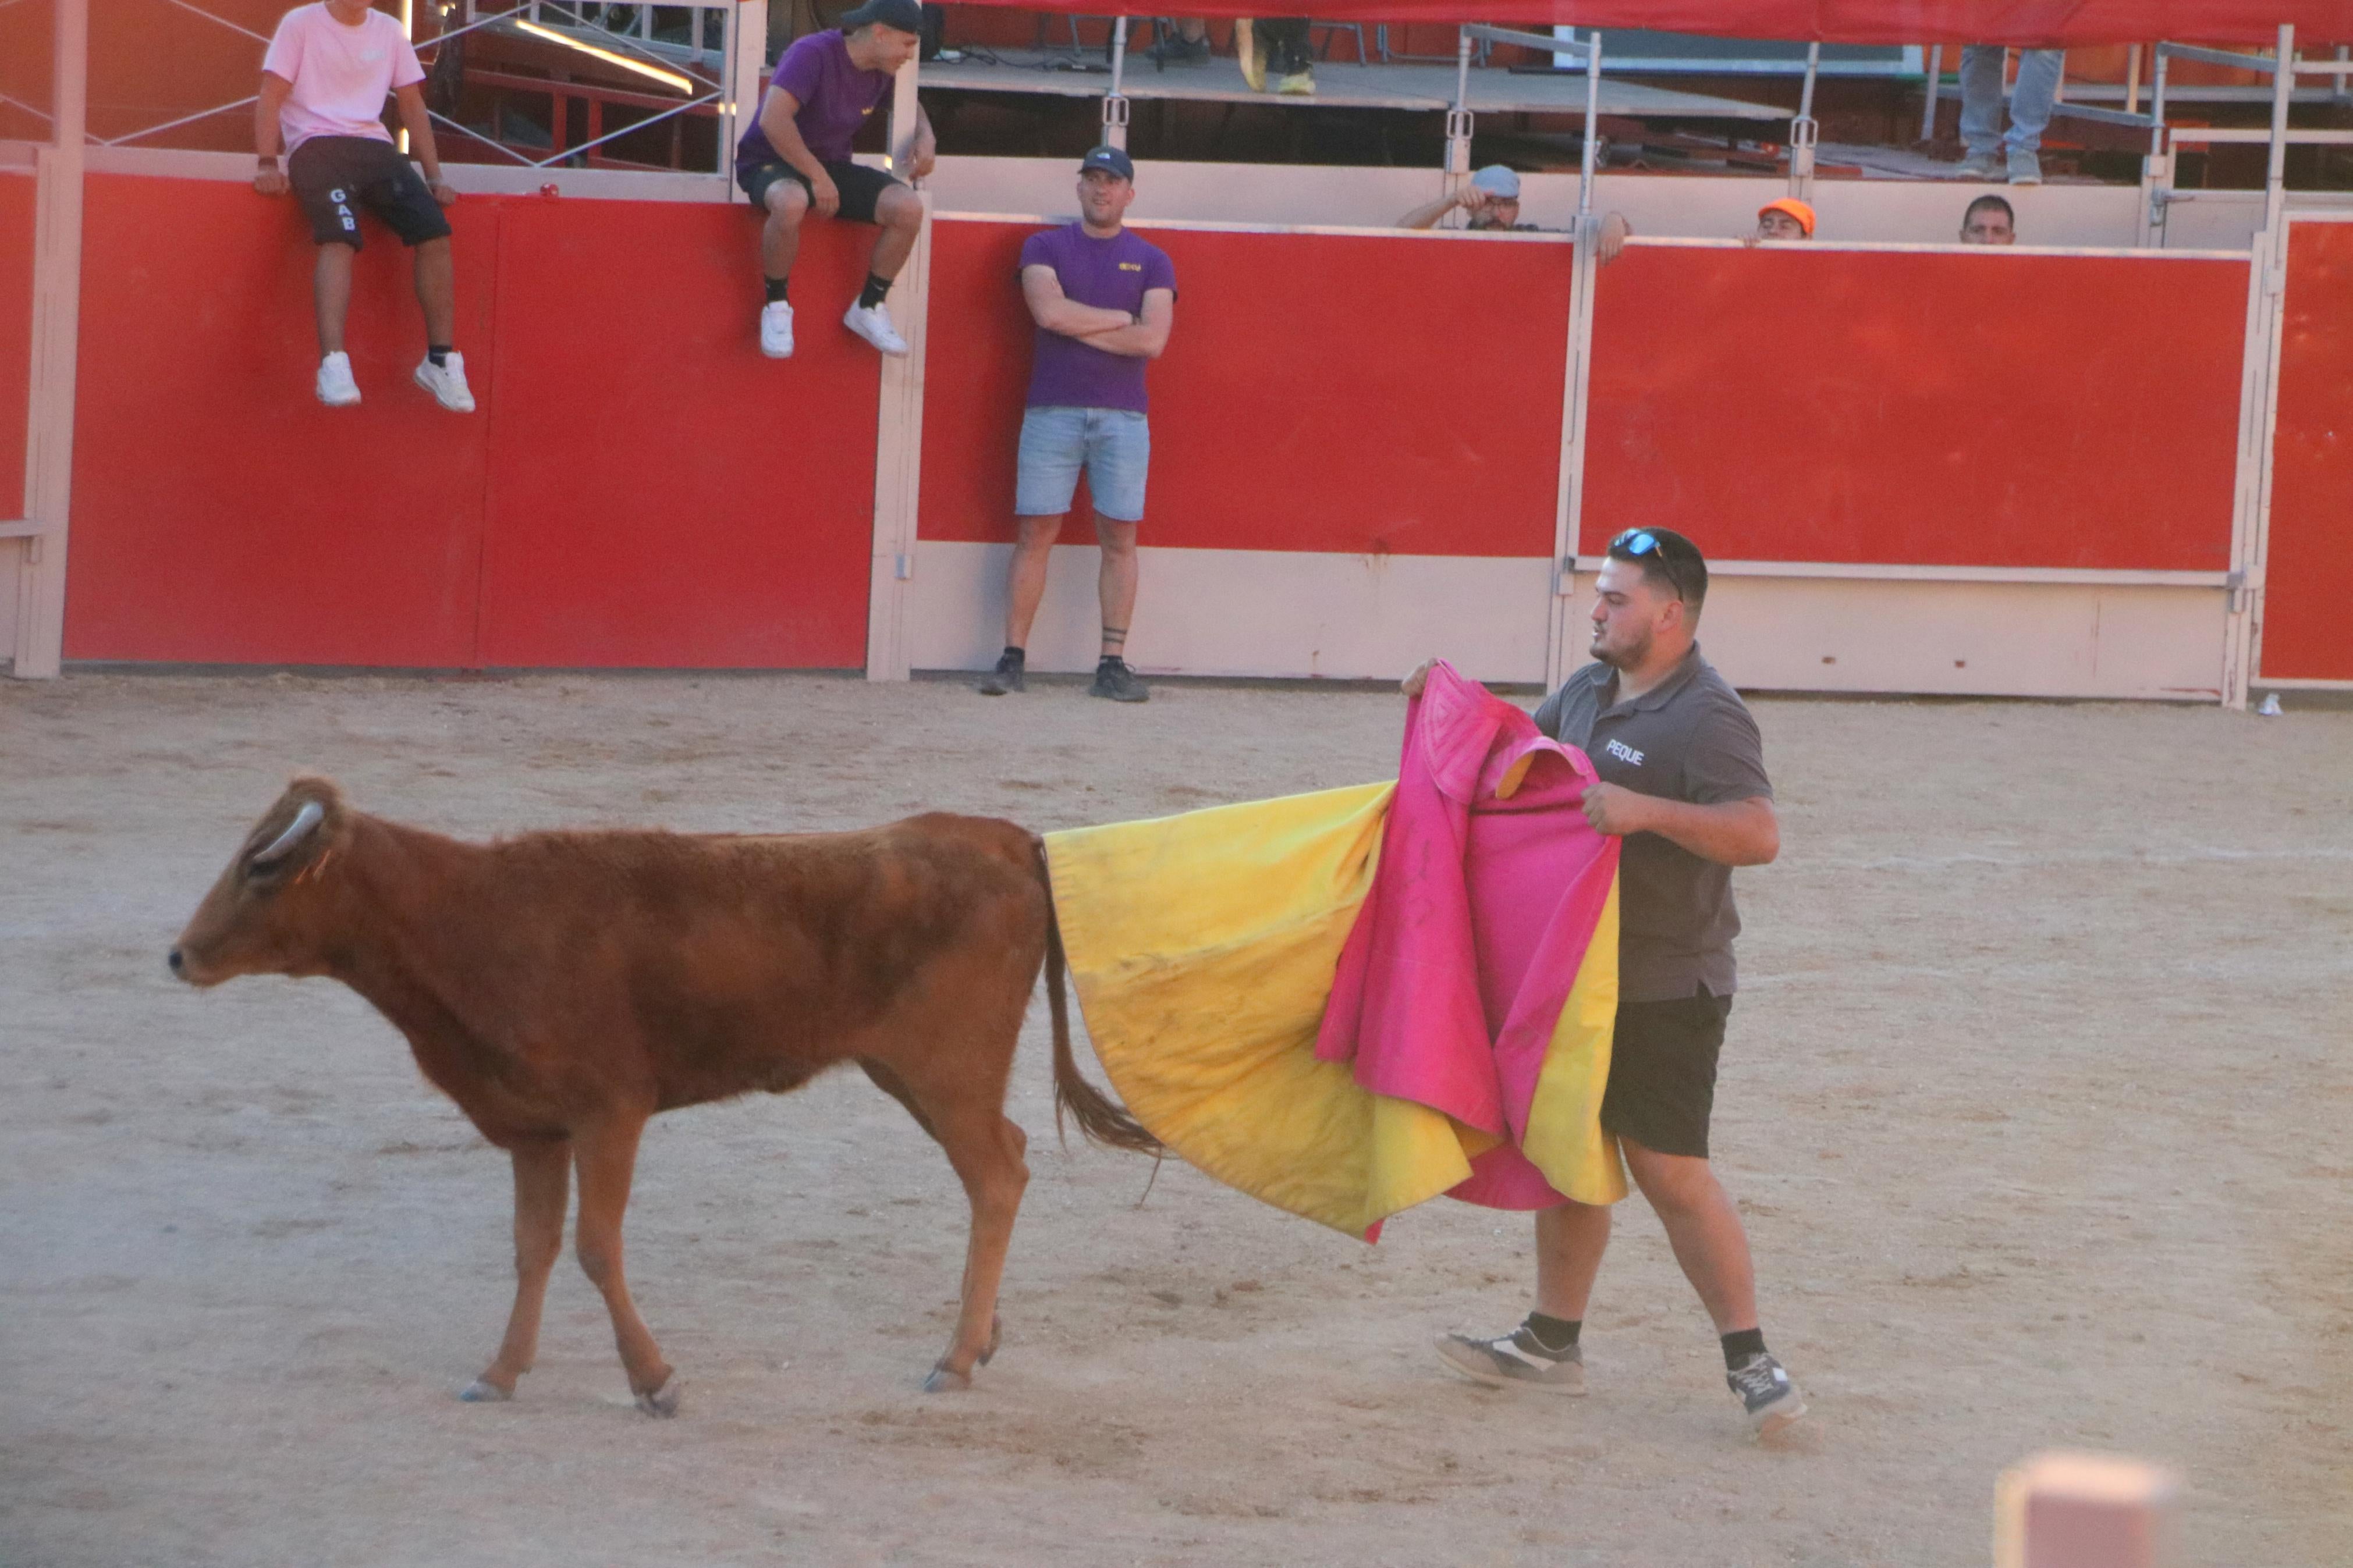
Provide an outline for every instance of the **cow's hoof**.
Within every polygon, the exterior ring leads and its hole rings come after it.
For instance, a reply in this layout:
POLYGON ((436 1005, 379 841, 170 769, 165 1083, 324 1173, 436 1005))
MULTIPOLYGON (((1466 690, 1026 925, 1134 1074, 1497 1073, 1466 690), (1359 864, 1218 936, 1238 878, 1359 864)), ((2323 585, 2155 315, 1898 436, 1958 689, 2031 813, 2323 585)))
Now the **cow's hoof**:
POLYGON ((956 1373, 944 1362, 935 1366, 923 1384, 923 1392, 930 1394, 966 1391, 973 1385, 969 1374, 956 1373))
POLYGON ((637 1407, 649 1416, 671 1417, 678 1413, 682 1384, 674 1372, 659 1388, 650 1393, 638 1393, 636 1397, 637 1407))
POLYGON ((993 1315, 991 1337, 986 1348, 979 1352, 976 1358, 978 1364, 985 1366, 990 1363, 1000 1346, 1002 1336, 1001 1315, 993 1315))
POLYGON ((462 1389, 458 1396, 461 1401, 471 1403, 490 1403, 509 1401, 514 1396, 512 1390, 501 1388, 479 1377, 462 1389))

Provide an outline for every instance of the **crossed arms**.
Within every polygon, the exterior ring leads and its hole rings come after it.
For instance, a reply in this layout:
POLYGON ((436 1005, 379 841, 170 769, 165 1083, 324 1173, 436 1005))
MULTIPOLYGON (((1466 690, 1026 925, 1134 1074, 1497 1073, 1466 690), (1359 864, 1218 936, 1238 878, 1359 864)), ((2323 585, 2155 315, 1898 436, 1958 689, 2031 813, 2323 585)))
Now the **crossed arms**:
POLYGON ((1053 268, 1035 263, 1021 269, 1020 279, 1025 300, 1037 324, 1046 331, 1073 338, 1107 353, 1132 357, 1158 358, 1165 348, 1173 322, 1174 291, 1164 287, 1145 289, 1140 315, 1134 317, 1116 310, 1089 306, 1067 299, 1053 268))

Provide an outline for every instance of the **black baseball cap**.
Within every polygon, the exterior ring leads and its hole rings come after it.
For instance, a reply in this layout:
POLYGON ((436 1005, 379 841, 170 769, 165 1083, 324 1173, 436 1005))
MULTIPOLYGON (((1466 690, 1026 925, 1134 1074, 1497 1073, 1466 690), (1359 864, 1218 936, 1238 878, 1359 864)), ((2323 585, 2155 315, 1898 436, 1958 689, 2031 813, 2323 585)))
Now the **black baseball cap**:
POLYGON ((1134 163, 1124 150, 1103 144, 1092 150, 1082 158, 1081 174, 1100 169, 1132 183, 1134 175, 1134 163))
POLYGON ((840 29, 846 33, 871 25, 879 25, 909 34, 920 34, 923 27, 923 7, 918 0, 865 0, 864 4, 842 14, 839 19, 840 29))

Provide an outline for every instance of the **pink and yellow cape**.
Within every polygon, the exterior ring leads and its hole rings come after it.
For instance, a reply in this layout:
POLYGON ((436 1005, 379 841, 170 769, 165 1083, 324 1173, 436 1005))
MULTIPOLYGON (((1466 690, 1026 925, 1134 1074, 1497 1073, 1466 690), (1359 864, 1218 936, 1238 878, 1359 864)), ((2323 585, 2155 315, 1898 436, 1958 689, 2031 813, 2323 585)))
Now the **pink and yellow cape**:
POLYGON ((1541 736, 1527 715, 1440 663, 1409 710, 1398 780, 1048 836, 1058 916, 1084 1018, 1104 1071, 1136 1118, 1180 1156, 1215 1178, 1274 1205, 1371 1240, 1384 1218, 1440 1194, 1503 1209, 1617 1201, 1627 1190, 1617 1146, 1599 1123, 1617 998, 1618 841, 1593 831, 1575 804, 1595 774, 1582 753, 1541 736))

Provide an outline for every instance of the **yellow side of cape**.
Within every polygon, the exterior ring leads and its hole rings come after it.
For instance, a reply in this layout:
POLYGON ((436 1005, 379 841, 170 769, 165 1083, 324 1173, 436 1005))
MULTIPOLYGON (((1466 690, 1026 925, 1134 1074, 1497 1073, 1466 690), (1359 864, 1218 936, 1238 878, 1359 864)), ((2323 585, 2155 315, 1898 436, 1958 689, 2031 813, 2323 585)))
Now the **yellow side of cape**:
MULTIPOLYGON (((1393 784, 1376 784, 1051 835, 1046 840, 1062 937, 1092 1044, 1116 1091, 1143 1123, 1187 1162, 1241 1192, 1352 1235, 1460 1184, 1493 1139, 1430 1109, 1361 1089, 1347 1064, 1318 1062, 1314 1048, 1341 951, 1372 882, 1393 784)), ((1625 1192, 1614 1145, 1598 1128, 1599 1092, 1608 1070, 1609 1019, 1615 991, 1615 894, 1556 1033, 1533 1109, 1528 1153, 1560 1190, 1588 1202, 1611 1202, 1625 1192)))

